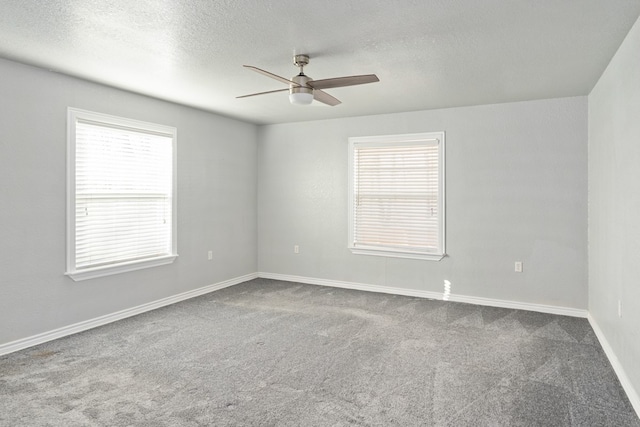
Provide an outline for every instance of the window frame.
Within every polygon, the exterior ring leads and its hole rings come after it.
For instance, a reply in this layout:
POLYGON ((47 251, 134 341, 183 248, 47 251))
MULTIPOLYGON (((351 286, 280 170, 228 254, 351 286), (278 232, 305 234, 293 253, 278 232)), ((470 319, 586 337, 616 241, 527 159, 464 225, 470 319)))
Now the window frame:
POLYGON ((384 135, 361 137, 348 137, 348 249, 354 254, 438 261, 446 256, 445 232, 446 228, 445 177, 445 131, 392 135, 384 135), (438 238, 439 246, 432 251, 428 250, 419 252, 399 249, 383 246, 355 245, 355 239, 355 175, 355 166, 354 161, 356 147, 365 145, 372 146, 397 146, 416 144, 422 142, 429 142, 437 140, 438 152, 438 238))
POLYGON ((178 257, 177 250, 177 129, 173 127, 95 112, 69 107, 67 111, 67 172, 66 253, 66 270, 65 274, 75 281, 79 281, 163 265, 170 264, 178 257), (144 133, 159 134, 171 138, 172 160, 171 235, 171 247, 169 253, 144 259, 128 260, 111 264, 77 269, 76 264, 76 137, 76 125, 79 121, 107 127, 127 129, 144 133))

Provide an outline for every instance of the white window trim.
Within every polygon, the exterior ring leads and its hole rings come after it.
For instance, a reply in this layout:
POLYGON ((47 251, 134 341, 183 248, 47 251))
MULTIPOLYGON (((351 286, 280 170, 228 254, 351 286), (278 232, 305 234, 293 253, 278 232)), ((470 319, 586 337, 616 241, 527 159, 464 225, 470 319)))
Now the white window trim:
POLYGON ((79 281, 168 264, 172 263, 178 256, 177 251, 177 129, 173 127, 73 108, 69 107, 67 115, 67 190, 66 236, 67 240, 66 251, 66 270, 65 274, 75 281, 79 281), (76 221, 75 217, 76 197, 76 124, 79 120, 120 127, 137 129, 169 136, 172 138, 172 221, 171 254, 138 260, 126 261, 115 264, 77 270, 75 256, 76 251, 75 242, 75 233, 76 221))
POLYGON ((355 254, 436 261, 440 261, 446 256, 445 233, 446 228, 445 177, 445 132, 430 132, 426 133, 361 137, 352 137, 348 138, 348 223, 348 249, 355 254), (394 250, 390 248, 369 247, 361 245, 356 247, 353 243, 355 239, 354 220, 354 146, 363 144, 372 145, 381 145, 393 142, 403 143, 418 142, 426 140, 437 140, 439 151, 438 155, 439 173, 439 198, 438 202, 440 207, 438 220, 440 225, 439 230, 439 241, 441 245, 436 252, 428 253, 420 253, 403 250, 394 250))

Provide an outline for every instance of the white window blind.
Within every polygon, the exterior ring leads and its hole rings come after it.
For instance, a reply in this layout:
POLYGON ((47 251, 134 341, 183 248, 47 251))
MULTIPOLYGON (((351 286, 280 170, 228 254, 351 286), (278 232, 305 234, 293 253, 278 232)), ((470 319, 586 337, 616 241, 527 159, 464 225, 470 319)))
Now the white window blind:
POLYGON ((349 248, 358 253, 417 258, 440 259, 444 253, 444 232, 443 133, 359 138, 350 138, 350 225, 349 248))
POLYGON ((70 227, 69 234, 68 274, 75 279, 82 278, 82 271, 90 271, 90 276, 110 274, 109 267, 116 267, 113 272, 125 271, 160 264, 154 261, 171 262, 175 256, 175 231, 174 204, 175 172, 174 167, 175 129, 167 127, 70 109, 70 155, 74 169, 70 174, 70 211, 74 215, 69 220, 70 227))

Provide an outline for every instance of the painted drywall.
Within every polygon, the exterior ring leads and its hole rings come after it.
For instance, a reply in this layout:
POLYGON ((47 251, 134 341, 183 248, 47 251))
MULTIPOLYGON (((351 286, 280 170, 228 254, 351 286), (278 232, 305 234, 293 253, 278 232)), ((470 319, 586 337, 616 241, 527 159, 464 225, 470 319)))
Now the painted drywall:
POLYGON ((450 281, 453 294, 581 309, 587 308, 587 97, 571 98, 458 108, 298 123, 260 126, 258 156, 258 264, 260 273, 280 274, 438 292, 444 292, 444 280, 450 281), (446 131, 446 215, 447 257, 438 262, 356 255, 347 250, 347 137, 446 131), (514 261, 524 262, 524 273, 514 273, 514 261), (299 254, 294 253, 294 245, 299 245, 299 254))
POLYGON ((257 268, 256 246, 257 242, 256 191, 257 128, 252 125, 201 111, 110 88, 9 61, 0 60, 0 193, 3 197, 0 212, 0 345, 9 342, 255 272, 257 268), (65 277, 66 120, 68 106, 172 126, 178 129, 178 259, 170 265, 78 282, 65 277), (213 250, 213 261, 207 261, 207 250, 213 250))
POLYGON ((588 211, 589 265, 589 311, 611 347, 635 392, 636 405, 640 405, 638 398, 640 391, 640 172, 640 43, 640 19, 635 24, 588 98, 589 141, 588 148, 589 207, 588 211), (621 318, 618 314, 619 301, 621 305, 621 318))

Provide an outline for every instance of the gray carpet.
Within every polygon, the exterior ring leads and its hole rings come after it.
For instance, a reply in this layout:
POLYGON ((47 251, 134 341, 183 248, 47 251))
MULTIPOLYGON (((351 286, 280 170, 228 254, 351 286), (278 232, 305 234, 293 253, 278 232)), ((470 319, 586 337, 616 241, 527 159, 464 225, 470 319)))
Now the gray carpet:
POLYGON ((366 426, 640 426, 638 419, 587 321, 569 317, 259 279, 0 358, 0 425, 5 426, 366 426))

